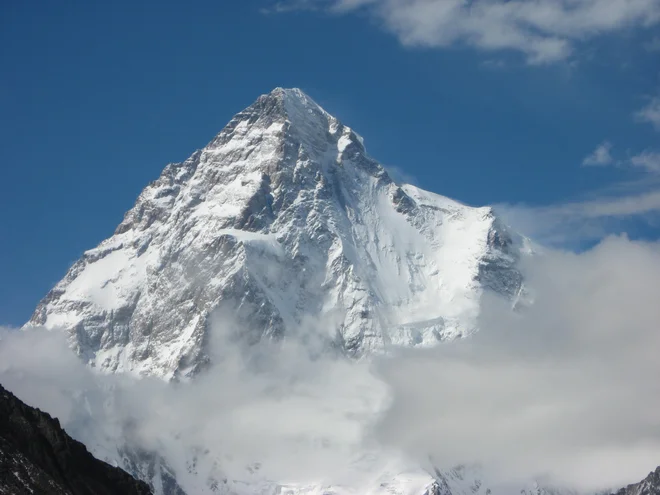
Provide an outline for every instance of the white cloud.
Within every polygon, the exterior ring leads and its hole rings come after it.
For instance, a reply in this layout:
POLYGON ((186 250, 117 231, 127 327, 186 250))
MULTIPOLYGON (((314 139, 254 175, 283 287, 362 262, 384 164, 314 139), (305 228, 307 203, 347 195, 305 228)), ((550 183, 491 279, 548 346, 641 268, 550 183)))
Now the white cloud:
POLYGON ((611 153, 612 146, 610 142, 606 141, 595 147, 597 148, 582 161, 583 165, 591 166, 596 165, 607 165, 612 164, 614 160, 611 153))
POLYGON ((581 199, 540 206, 502 204, 497 206, 498 211, 510 226, 543 244, 559 246, 572 245, 576 246, 586 241, 598 240, 610 233, 624 233, 631 220, 640 221, 654 227, 660 222, 660 151, 647 150, 623 159, 615 158, 612 154, 612 144, 605 140, 581 162, 583 166, 612 166, 622 169, 634 169, 644 172, 637 180, 611 184, 607 189, 596 191, 581 199))
POLYGON ((612 154, 612 143, 605 141, 597 146, 594 151, 583 159, 582 165, 587 166, 598 166, 613 165, 621 168, 632 167, 643 171, 652 174, 660 173, 660 152, 648 149, 622 160, 615 160, 612 154))
POLYGON ((660 152, 656 151, 646 150, 631 157, 630 160, 630 164, 633 166, 642 168, 651 173, 660 173, 660 152))
POLYGON ((655 224, 660 218, 660 190, 646 180, 636 184, 632 191, 626 191, 622 194, 604 194, 583 200, 543 206, 517 205, 498 205, 496 208, 505 221, 515 229, 543 244, 559 246, 570 245, 579 245, 584 242, 597 240, 612 232, 625 233, 629 221, 633 219, 644 221, 648 224, 655 224))
MULTIPOLYGON (((281 344, 265 343, 247 349, 233 338, 237 329, 226 313, 213 322, 211 355, 215 366, 191 383, 167 384, 160 381, 99 374, 84 366, 68 348, 63 332, 0 332, 0 382, 23 399, 58 416, 67 430, 88 445, 95 455, 117 457, 112 448, 126 440, 163 456, 190 493, 200 493, 198 482, 209 475, 254 481, 263 478, 294 481, 341 480, 359 489, 360 483, 373 482, 373 473, 351 469, 352 460, 374 447, 386 452, 399 451, 427 466, 430 455, 435 467, 447 470, 460 463, 481 463, 495 495, 521 492, 496 488, 530 479, 591 489, 623 485, 641 479, 660 459, 657 411, 660 406, 660 363, 658 359, 660 308, 657 303, 660 280, 660 246, 611 237, 585 254, 548 251, 522 266, 535 304, 513 315, 508 303, 486 296, 478 335, 430 350, 406 350, 368 364, 320 355, 315 345, 293 339, 281 344), (185 477, 193 450, 209 452, 197 457, 195 467, 201 477, 185 477), (246 470, 258 461, 261 467, 253 474, 246 470)), ((312 328, 300 328, 304 335, 323 333, 312 328)))
POLYGON ((575 487, 586 491, 621 486, 643 477, 660 462, 660 434, 657 411, 660 407, 660 363, 656 353, 660 345, 658 291, 660 284, 660 245, 632 242, 625 238, 608 238, 595 248, 582 254, 549 251, 525 265, 525 276, 534 296, 534 304, 514 315, 508 303, 492 298, 485 299, 478 332, 473 337, 425 351, 404 351, 394 359, 383 359, 379 364, 380 376, 390 385, 394 400, 376 430, 376 436, 387 445, 401 448, 422 462, 430 456, 439 466, 478 462, 486 469, 488 478, 503 481, 528 478, 533 475, 550 483, 575 487))
POLYGON ((660 208, 660 191, 650 191, 648 192, 628 196, 608 198, 601 198, 582 202, 570 203, 563 205, 550 208, 555 212, 567 216, 577 216, 585 218, 620 217, 643 214, 659 210, 660 208))
POLYGON ((660 0, 470 0, 309 0, 302 2, 298 0, 293 4, 278 2, 278 6, 318 7, 339 13, 362 11, 374 18, 387 30, 396 35, 403 44, 437 47, 446 47, 461 44, 488 51, 511 50, 522 52, 530 63, 539 64, 566 59, 573 51, 577 43, 627 28, 644 27, 656 24, 660 21, 660 0))
MULTIPOLYGON (((446 470, 460 463, 482 463, 487 479, 496 485, 535 477, 551 483, 572 485, 588 489, 622 485, 642 478, 660 459, 657 411, 660 406, 660 364, 656 351, 660 344, 658 294, 660 283, 660 246, 611 237, 591 251, 581 254, 548 251, 523 267, 535 303, 520 314, 511 314, 509 304, 486 296, 478 334, 467 340, 424 351, 410 350, 377 360, 375 370, 369 363, 319 355, 315 344, 292 339, 281 344, 265 343, 248 348, 233 338, 237 328, 226 313, 214 321, 211 340, 214 367, 191 383, 169 384, 154 380, 102 375, 84 366, 68 348, 63 332, 0 332, 0 381, 21 398, 58 416, 67 430, 101 457, 117 458, 116 446, 125 441, 162 455, 191 493, 200 493, 198 482, 208 475, 254 481, 265 478, 296 481, 341 480, 354 486, 373 481, 373 473, 351 469, 353 460, 376 445, 385 452, 400 451, 426 465, 430 455, 435 466, 446 470), (186 478, 192 451, 198 453, 195 466, 201 477, 186 478), (259 462, 259 470, 250 474, 246 468, 259 462)), ((323 333, 312 328, 300 328, 304 336, 323 333)), ((494 489, 493 494, 520 493, 494 489)))
MULTIPOLYGON (((660 459, 657 411, 660 406, 660 362, 657 358, 660 312, 657 303, 660 280, 660 246, 611 237, 585 254, 547 251, 523 268, 536 302, 520 314, 511 314, 509 305, 486 295, 479 333, 472 338, 427 351, 409 350, 377 361, 376 374, 368 361, 353 362, 321 354, 313 335, 324 335, 323 324, 302 323, 299 340, 292 338, 280 344, 266 342, 248 349, 233 338, 239 326, 225 313, 214 320, 210 339, 213 367, 191 383, 168 385, 156 380, 101 375, 83 365, 71 352, 61 332, 0 332, 0 382, 23 399, 58 416, 66 429, 100 457, 117 458, 116 446, 126 440, 163 456, 190 493, 200 493, 196 483, 210 475, 219 479, 342 480, 354 486, 373 481, 373 473, 353 470, 353 461, 375 445, 404 453, 426 464, 429 454, 439 468, 448 469, 459 463, 482 463, 490 480, 503 483, 529 477, 591 489, 621 485, 641 479, 660 459), (185 477, 194 451, 209 451, 195 460, 199 478, 185 477), (245 466, 261 464, 256 473, 249 473, 245 466)), ((631 189, 623 194, 544 208, 517 209, 529 225, 562 232, 592 229, 590 236, 600 237, 606 229, 601 221, 660 212, 660 191, 631 189)))
POLYGON ((660 131, 660 97, 654 97, 649 100, 648 104, 634 114, 637 121, 641 122, 650 123, 656 130, 660 131))
POLYGON ((87 445, 94 455, 110 461, 119 461, 118 447, 135 447, 148 452, 157 452, 178 475, 177 479, 189 493, 211 493, 198 488, 209 477, 257 482, 267 479, 313 482, 323 479, 348 480, 357 485, 367 481, 354 472, 353 465, 357 453, 361 454, 367 423, 373 420, 386 397, 386 387, 370 373, 368 364, 327 356, 315 356, 317 343, 308 338, 316 332, 309 325, 304 329, 305 343, 295 340, 280 344, 264 342, 247 350, 233 338, 236 328, 229 315, 224 314, 213 322, 212 343, 213 367, 190 383, 167 384, 157 379, 135 379, 120 375, 104 375, 84 366, 67 345, 64 332, 39 330, 27 331, 0 331, 0 383, 23 400, 56 416, 70 434, 87 445), (198 476, 186 476, 194 454, 198 476), (257 464, 261 467, 255 472, 248 470, 257 464))

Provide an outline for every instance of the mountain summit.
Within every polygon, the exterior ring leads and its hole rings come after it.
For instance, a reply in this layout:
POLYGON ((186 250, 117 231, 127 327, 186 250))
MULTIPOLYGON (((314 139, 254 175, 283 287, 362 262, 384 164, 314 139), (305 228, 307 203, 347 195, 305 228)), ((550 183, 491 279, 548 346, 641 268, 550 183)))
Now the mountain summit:
POLYGON ((383 167, 366 153, 362 139, 298 89, 277 88, 241 112, 207 145, 182 163, 168 165, 157 180, 147 185, 112 236, 84 254, 38 306, 28 325, 67 331, 73 348, 91 365, 109 372, 124 371, 170 378, 191 376, 207 363, 212 317, 221 310, 249 343, 264 338, 280 338, 312 327, 323 342, 350 356, 359 356, 395 345, 428 345, 474 331, 481 294, 486 287, 513 298, 521 286, 521 276, 514 268, 522 247, 522 238, 507 231, 488 207, 474 208, 412 186, 395 183, 383 167))

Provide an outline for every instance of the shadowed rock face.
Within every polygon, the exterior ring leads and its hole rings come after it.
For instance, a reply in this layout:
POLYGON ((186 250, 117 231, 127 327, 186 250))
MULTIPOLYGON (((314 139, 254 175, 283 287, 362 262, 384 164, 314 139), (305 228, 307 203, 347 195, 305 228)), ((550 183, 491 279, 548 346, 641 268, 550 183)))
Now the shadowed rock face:
POLYGON ((148 485, 135 479, 121 469, 112 466, 93 457, 83 444, 72 439, 61 428, 58 420, 39 410, 26 405, 0 385, 0 494, 7 495, 39 494, 58 495, 147 495, 152 493, 148 485))
POLYGON ((660 466, 655 471, 651 472, 645 479, 638 483, 630 485, 618 491, 615 495, 660 495, 660 466))

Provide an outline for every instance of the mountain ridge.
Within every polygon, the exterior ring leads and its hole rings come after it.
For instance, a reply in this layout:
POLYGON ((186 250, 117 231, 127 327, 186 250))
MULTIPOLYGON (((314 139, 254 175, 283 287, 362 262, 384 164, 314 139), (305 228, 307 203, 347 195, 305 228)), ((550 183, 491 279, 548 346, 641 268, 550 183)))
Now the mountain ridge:
POLYGON ((660 494, 660 466, 653 471, 643 480, 637 483, 629 485, 612 495, 656 495, 660 494))
POLYGON ((15 495, 34 493, 66 495, 111 495, 119 493, 127 495, 147 495, 152 493, 147 484, 132 478, 129 474, 94 457, 89 453, 84 445, 68 436, 61 428, 58 420, 39 410, 28 406, 0 385, 0 493, 15 495))
POLYGON ((181 163, 167 165, 160 177, 145 188, 111 237, 83 255, 39 305, 27 325, 65 329, 75 350, 91 365, 107 371, 128 371, 171 378, 192 376, 208 363, 209 321, 220 305, 228 306, 249 340, 281 338, 308 318, 325 321, 333 314, 338 323, 320 332, 329 345, 352 357, 380 351, 390 345, 426 345, 474 332, 480 292, 487 287, 513 298, 523 282, 515 267, 525 240, 502 225, 490 207, 473 208, 410 185, 397 185, 364 148, 362 138, 325 111, 300 90, 278 88, 237 114, 209 144, 181 163))

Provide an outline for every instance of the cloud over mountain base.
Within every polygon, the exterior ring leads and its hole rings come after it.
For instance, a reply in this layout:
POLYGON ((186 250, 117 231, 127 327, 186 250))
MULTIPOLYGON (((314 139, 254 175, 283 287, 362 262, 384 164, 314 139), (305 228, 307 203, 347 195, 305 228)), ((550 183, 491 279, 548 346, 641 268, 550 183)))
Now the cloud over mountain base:
POLYGON ((635 242, 613 236, 586 253, 547 252, 524 268, 535 302, 519 313, 512 313, 507 303, 486 297, 478 335, 426 351, 403 351, 378 363, 379 376, 390 385, 394 401, 376 429, 379 438, 388 445, 398 446, 412 455, 427 454, 439 465, 480 462, 494 479, 505 481, 533 476, 538 480, 588 490, 620 486, 643 477, 660 462, 660 398, 659 323, 660 249, 658 244, 635 242))
POLYGON ((523 268, 535 303, 513 314, 507 302, 485 295, 479 334, 431 349, 392 350, 390 355, 358 362, 318 355, 316 348, 295 338, 278 344, 264 343, 247 350, 230 337, 227 315, 219 319, 213 334, 214 367, 191 383, 167 384, 159 380, 102 375, 82 365, 69 349, 61 333, 40 331, 4 331, 0 345, 0 382, 24 400, 59 417, 66 429, 98 455, 112 457, 123 441, 160 453, 175 470, 184 469, 192 451, 206 452, 199 464, 200 479, 210 475, 239 478, 251 477, 266 480, 313 482, 332 479, 357 486, 365 482, 357 466, 361 453, 378 450, 401 454, 427 468, 448 469, 458 464, 480 464, 493 486, 534 478, 542 483, 591 490, 621 486, 640 479, 660 462, 660 393, 659 326, 660 246, 612 236, 584 254, 550 251, 529 261, 523 268))

